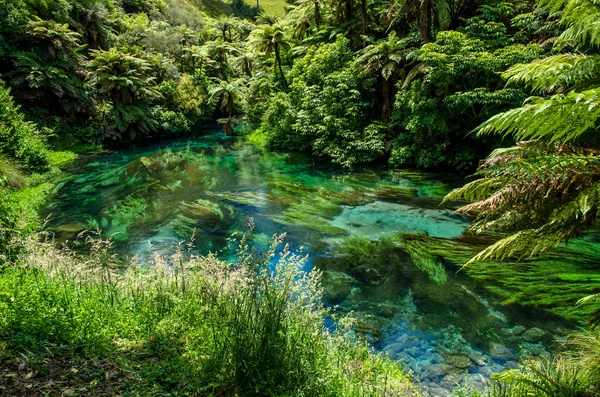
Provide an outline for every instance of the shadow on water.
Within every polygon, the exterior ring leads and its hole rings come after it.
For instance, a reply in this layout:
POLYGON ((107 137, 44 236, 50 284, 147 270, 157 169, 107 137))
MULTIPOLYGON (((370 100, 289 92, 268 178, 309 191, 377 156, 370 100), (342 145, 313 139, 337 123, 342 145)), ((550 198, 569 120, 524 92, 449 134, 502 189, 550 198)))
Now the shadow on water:
POLYGON ((546 355, 553 337, 586 314, 572 310, 572 302, 584 292, 597 287, 598 279, 590 279, 599 256, 594 242, 580 243, 578 261, 567 260, 574 255, 560 251, 542 259, 517 264, 497 263, 480 264, 456 274, 457 270, 487 242, 462 236, 469 221, 452 213, 453 206, 440 207, 441 198, 462 180, 453 177, 406 171, 347 170, 325 165, 315 165, 287 154, 265 153, 236 139, 213 133, 200 138, 145 145, 121 152, 82 157, 59 183, 44 212, 50 216, 48 226, 58 241, 74 240, 81 230, 102 229, 105 236, 112 235, 117 252, 144 261, 155 251, 171 252, 179 241, 187 241, 193 233, 199 254, 226 249, 232 233, 246 231, 249 219, 254 219, 254 245, 265 248, 273 234, 287 232, 291 248, 311 255, 309 265, 322 270, 326 301, 342 313, 353 312, 357 319, 355 329, 392 358, 402 360, 428 394, 442 396, 464 381, 482 389, 489 381, 489 373, 516 366, 515 358, 521 353, 546 355), (558 282, 566 299, 552 298, 558 282), (512 272, 509 266, 520 266, 527 271, 512 272))

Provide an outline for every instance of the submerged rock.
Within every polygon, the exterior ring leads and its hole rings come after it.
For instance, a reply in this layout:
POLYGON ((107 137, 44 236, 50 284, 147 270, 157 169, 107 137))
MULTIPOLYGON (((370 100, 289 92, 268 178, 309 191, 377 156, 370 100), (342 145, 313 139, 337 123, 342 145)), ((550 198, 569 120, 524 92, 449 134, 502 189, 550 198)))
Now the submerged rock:
POLYGON ((422 375, 421 379, 427 379, 433 382, 438 382, 447 375, 451 372, 456 371, 453 367, 447 364, 432 364, 422 375))
POLYGON ((527 330, 526 327, 525 327, 521 325, 517 325, 507 330, 507 334, 511 335, 512 336, 519 336, 521 335, 527 330))
POLYGON ((182 202, 182 207, 181 214, 187 217, 202 221, 205 224, 217 224, 223 220, 223 212, 218 204, 205 200, 199 200, 195 203, 190 203, 182 202))
POLYGON ((459 237, 469 224, 464 218, 453 215, 451 211, 444 209, 425 209, 402 204, 380 201, 375 202, 356 207, 345 207, 340 215, 331 221, 332 225, 346 230, 350 233, 369 238, 377 238, 387 234, 401 231, 405 233, 416 233, 423 232, 431 236, 449 238, 459 237), (358 227, 354 225, 363 225, 358 227))
POLYGON ((456 368, 461 369, 466 369, 470 367, 471 365, 471 361, 468 356, 460 354, 453 354, 446 356, 446 362, 450 365, 456 368))
POLYGON ((323 271, 322 280, 322 284, 324 288, 324 297, 327 302, 331 304, 338 304, 345 300, 351 292, 354 285, 355 285, 356 281, 353 277, 343 272, 337 271, 323 271))
POLYGON ((85 229, 80 224, 74 223, 70 223, 62 225, 53 228, 53 232, 60 238, 73 238, 82 231, 85 229))
POLYGON ((449 387, 454 387, 460 384, 463 379, 463 375, 459 373, 451 373, 442 378, 441 382, 440 382, 442 386, 449 387))
POLYGON ((491 342, 489 346, 490 358, 491 356, 494 360, 503 361, 508 361, 514 359, 514 354, 504 345, 500 343, 491 342))
POLYGON ((469 359, 477 366, 483 366, 487 364, 487 360, 486 356, 476 353, 470 353, 469 355, 469 359))
POLYGON ((372 284, 377 284, 382 280, 382 276, 379 270, 368 265, 363 265, 352 269, 351 271, 354 276, 361 281, 365 283, 372 284))
POLYGON ((539 342, 546 338, 547 333, 539 328, 535 327, 534 327, 522 333, 521 337, 526 341, 530 343, 534 343, 539 342))

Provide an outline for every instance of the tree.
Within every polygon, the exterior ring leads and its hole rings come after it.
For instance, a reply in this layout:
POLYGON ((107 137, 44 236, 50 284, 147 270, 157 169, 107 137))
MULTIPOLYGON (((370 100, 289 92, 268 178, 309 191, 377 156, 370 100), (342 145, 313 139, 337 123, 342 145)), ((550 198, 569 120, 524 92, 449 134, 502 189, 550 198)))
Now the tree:
POLYGON ((98 89, 101 99, 108 101, 112 108, 109 113, 114 119, 115 134, 106 129, 103 139, 110 135, 115 139, 121 139, 124 134, 128 134, 130 139, 134 139, 140 133, 147 133, 154 130, 155 126, 149 107, 152 101, 161 97, 155 87, 155 79, 151 74, 151 65, 145 60, 112 48, 108 51, 96 50, 91 51, 92 59, 88 64, 89 74, 89 83, 98 89))
POLYGON ((425 169, 442 165, 468 170, 475 166, 478 159, 486 154, 493 145, 498 145, 499 137, 477 137, 469 132, 488 118, 502 111, 520 105, 527 95, 522 87, 505 87, 500 74, 519 62, 528 62, 542 55, 544 51, 539 45, 524 45, 515 43, 515 36, 509 35, 505 25, 474 18, 466 22, 465 32, 451 31, 440 32, 435 41, 422 46, 416 58, 417 64, 406 76, 397 95, 391 124, 397 132, 390 157, 390 163, 399 166, 416 165, 425 169))
POLYGON ((450 193, 445 199, 464 199, 474 202, 461 208, 460 212, 474 214, 476 218, 470 229, 472 233, 481 233, 487 230, 504 230, 510 233, 475 256, 469 263, 486 259, 532 256, 550 249, 592 227, 600 215, 600 144, 597 138, 600 118, 600 57, 597 50, 600 45, 600 6, 591 0, 541 0, 540 6, 549 8, 560 16, 561 22, 566 28, 557 41, 560 46, 567 43, 580 51, 554 55, 526 64, 515 65, 503 74, 509 83, 529 86, 537 96, 528 97, 523 106, 496 115, 479 127, 478 134, 483 135, 495 133, 514 137, 517 146, 495 150, 482 164, 477 173, 479 178, 450 193))
POLYGON ((8 73, 12 86, 18 89, 18 97, 22 102, 26 102, 34 106, 41 106, 47 109, 61 109, 67 113, 80 110, 90 105, 79 74, 83 65, 84 57, 82 53, 85 47, 80 44, 80 35, 69 29, 68 25, 34 18, 27 23, 26 38, 29 50, 15 51, 11 55, 14 60, 14 70, 8 73))
POLYGON ((213 27, 219 31, 223 40, 229 42, 233 42, 232 30, 236 31, 239 21, 238 19, 227 15, 224 15, 217 18, 213 23, 213 27))
POLYGON ((210 96, 210 101, 221 101, 221 108, 224 108, 228 115, 228 117, 223 124, 223 132, 227 135, 233 135, 233 117, 236 110, 236 106, 244 99, 247 90, 244 79, 237 79, 230 82, 223 80, 215 79, 216 85, 210 88, 209 92, 210 96))
POLYGON ((381 118, 384 123, 390 123, 391 105, 393 93, 390 87, 393 87, 395 81, 399 70, 404 64, 410 62, 414 57, 416 50, 412 45, 410 38, 399 39, 393 31, 386 39, 370 45, 364 49, 361 56, 357 58, 356 62, 365 66, 368 72, 380 72, 382 83, 382 114, 381 118))
POLYGON ((219 37, 217 39, 206 43, 202 48, 202 53, 205 57, 205 63, 207 64, 209 75, 217 77, 226 80, 231 73, 229 61, 229 56, 234 56, 240 53, 240 51, 235 44, 230 43, 219 37))
POLYGON ((49 152, 45 147, 38 130, 34 124, 26 121, 18 106, 14 102, 9 89, 8 90, 0 80, 0 156, 14 160, 25 170, 38 172, 47 170, 49 163, 48 156, 49 152))
POLYGON ((264 52, 267 56, 274 52, 275 56, 275 61, 274 66, 276 70, 278 68, 284 89, 288 89, 288 84, 282 68, 281 51, 290 47, 290 43, 286 40, 284 31, 280 25, 275 24, 273 25, 263 25, 256 28, 251 34, 249 38, 249 45, 259 51, 264 52))

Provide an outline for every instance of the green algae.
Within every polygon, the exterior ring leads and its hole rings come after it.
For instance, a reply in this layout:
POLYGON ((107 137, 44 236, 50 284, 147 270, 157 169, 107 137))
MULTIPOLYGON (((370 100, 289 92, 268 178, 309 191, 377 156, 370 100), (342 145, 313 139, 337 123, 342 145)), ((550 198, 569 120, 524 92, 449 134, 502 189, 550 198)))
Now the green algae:
POLYGON ((116 202, 111 209, 104 212, 104 213, 110 220, 106 234, 113 237, 114 240, 119 241, 123 241, 129 239, 128 230, 137 223, 138 224, 143 222, 146 217, 147 201, 142 198, 133 198, 132 196, 128 196, 124 199, 116 202))
POLYGON ((570 321, 583 322, 596 309, 591 305, 576 305, 577 301, 583 297, 600 291, 600 277, 598 273, 598 256, 590 255, 591 245, 583 241, 574 242, 567 247, 561 247, 535 258, 529 258, 518 261, 487 261, 474 263, 463 269, 463 265, 490 242, 483 239, 470 239, 448 240, 422 237, 423 243, 430 252, 441 257, 449 268, 457 271, 461 270, 472 279, 480 282, 481 286, 493 294, 499 303, 506 305, 518 305, 542 310, 570 321))
MULTIPOLYGON (((357 280, 361 278, 370 287, 352 291, 345 301, 360 305, 359 299, 394 300, 391 291, 398 295, 406 291, 401 277, 413 280, 429 280, 434 286, 451 276, 475 254, 499 236, 480 237, 461 236, 468 221, 439 206, 439 201, 460 179, 411 171, 351 171, 314 166, 287 154, 266 153, 236 141, 210 137, 206 139, 170 145, 170 149, 159 148, 91 157, 91 161, 80 160, 78 174, 66 177, 54 192, 56 198, 48 205, 48 211, 61 216, 51 220, 51 227, 56 228, 63 224, 91 229, 100 228, 108 234, 115 233, 123 252, 137 254, 126 250, 142 246, 145 239, 158 235, 162 247, 175 240, 189 238, 195 230, 199 248, 221 249, 228 234, 243 228, 249 217, 260 217, 256 244, 264 244, 265 237, 276 232, 288 231, 314 250, 333 250, 336 260, 328 264, 329 270, 340 271, 357 280), (358 248, 365 250, 360 263, 353 263, 353 253, 338 254, 337 250, 347 236, 361 236, 373 241, 358 248), (395 232, 405 232, 404 236, 384 237, 395 232), (449 272, 441 271, 444 265, 449 272)), ((591 306, 573 306, 580 297, 598 290, 597 259, 600 255, 600 245, 591 238, 571 241, 568 247, 542 257, 515 262, 487 262, 470 266, 456 276, 471 279, 490 293, 498 303, 536 308, 570 319, 581 320, 592 310, 591 306)))
POLYGON ((181 215, 194 220, 199 221, 205 224, 213 225, 218 223, 223 220, 224 216, 222 209, 217 203, 203 199, 199 199, 194 203, 190 203, 182 202, 182 206, 181 215))

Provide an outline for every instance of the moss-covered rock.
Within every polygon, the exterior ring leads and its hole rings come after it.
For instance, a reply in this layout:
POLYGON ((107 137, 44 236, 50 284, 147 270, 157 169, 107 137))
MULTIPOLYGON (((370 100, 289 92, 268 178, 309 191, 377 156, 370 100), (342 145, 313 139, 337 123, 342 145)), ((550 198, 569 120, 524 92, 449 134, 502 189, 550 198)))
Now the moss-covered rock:
POLYGON ((322 283, 324 290, 324 297, 329 304, 337 304, 343 302, 350 294, 353 286, 357 284, 356 280, 346 273, 335 271, 324 271, 322 275, 322 283))

